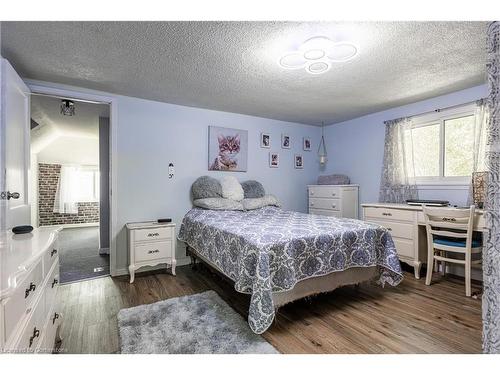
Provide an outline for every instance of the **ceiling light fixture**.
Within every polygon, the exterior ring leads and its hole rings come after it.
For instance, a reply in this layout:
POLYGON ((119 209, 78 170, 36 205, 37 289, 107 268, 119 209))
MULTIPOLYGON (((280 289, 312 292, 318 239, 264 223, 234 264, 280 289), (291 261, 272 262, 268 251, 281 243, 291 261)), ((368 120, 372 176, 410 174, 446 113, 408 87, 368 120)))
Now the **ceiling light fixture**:
POLYGON ((66 116, 74 116, 75 114, 75 105, 73 101, 67 99, 63 99, 61 100, 60 113, 66 116))
POLYGON ((349 42, 334 42, 328 38, 323 36, 318 36, 307 40, 295 51, 291 51, 281 56, 279 60, 279 64, 282 68, 289 69, 300 69, 304 68, 308 73, 315 75, 326 73, 331 68, 332 62, 345 62, 355 57, 358 52, 358 48, 353 44, 349 42))

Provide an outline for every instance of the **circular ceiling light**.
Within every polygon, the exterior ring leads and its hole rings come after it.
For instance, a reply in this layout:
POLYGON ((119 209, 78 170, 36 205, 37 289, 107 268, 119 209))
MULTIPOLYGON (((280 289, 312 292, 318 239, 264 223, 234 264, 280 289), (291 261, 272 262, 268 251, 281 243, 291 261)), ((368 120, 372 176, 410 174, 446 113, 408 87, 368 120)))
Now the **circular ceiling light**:
POLYGON ((328 71, 332 65, 328 62, 323 60, 321 61, 317 61, 309 63, 306 67, 306 71, 311 74, 315 74, 315 75, 324 73, 328 71))
POLYGON ((358 50, 354 44, 346 42, 341 42, 335 44, 328 50, 327 57, 334 62, 342 62, 347 61, 353 58, 357 54, 358 50))
POLYGON ((303 55, 297 52, 292 52, 294 53, 289 53, 281 57, 279 61, 279 65, 284 68, 289 69, 298 69, 303 67, 306 62, 303 55))
POLYGON ((320 49, 311 49, 305 52, 304 53, 304 58, 308 60, 316 60, 320 59, 325 56, 326 52, 324 50, 320 49))

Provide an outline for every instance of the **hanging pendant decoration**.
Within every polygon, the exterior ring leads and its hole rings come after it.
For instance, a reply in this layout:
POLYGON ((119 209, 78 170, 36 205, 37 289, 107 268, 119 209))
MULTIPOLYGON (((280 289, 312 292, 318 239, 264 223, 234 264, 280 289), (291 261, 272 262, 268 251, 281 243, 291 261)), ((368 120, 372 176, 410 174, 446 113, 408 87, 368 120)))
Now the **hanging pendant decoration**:
POLYGON ((319 161, 321 165, 325 165, 327 161, 327 153, 325 141, 324 136, 324 122, 322 122, 322 134, 318 150, 319 161))

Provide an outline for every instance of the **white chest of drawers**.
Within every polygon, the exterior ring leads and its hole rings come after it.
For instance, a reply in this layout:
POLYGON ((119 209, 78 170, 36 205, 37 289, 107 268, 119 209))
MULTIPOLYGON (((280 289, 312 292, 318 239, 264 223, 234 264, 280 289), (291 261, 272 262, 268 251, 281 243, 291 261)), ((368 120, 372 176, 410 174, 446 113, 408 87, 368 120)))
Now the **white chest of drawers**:
POLYGON ((58 294, 59 274, 59 262, 57 238, 61 228, 35 228, 31 234, 15 235, 10 232, 1 233, 0 244, 0 284, 0 352, 31 353, 52 353, 56 339, 60 340, 58 333, 62 318, 59 308, 58 294))
POLYGON ((308 188, 309 213, 322 215, 358 219, 358 201, 359 185, 309 185, 308 188))
POLYGON ((139 222, 137 223, 128 223, 126 226, 128 234, 130 283, 133 283, 135 276, 135 271, 140 268, 146 266, 155 266, 159 264, 166 264, 171 266, 172 274, 175 275, 176 260, 175 257, 175 246, 176 242, 175 233, 175 223, 170 223, 162 224, 155 222, 139 222))

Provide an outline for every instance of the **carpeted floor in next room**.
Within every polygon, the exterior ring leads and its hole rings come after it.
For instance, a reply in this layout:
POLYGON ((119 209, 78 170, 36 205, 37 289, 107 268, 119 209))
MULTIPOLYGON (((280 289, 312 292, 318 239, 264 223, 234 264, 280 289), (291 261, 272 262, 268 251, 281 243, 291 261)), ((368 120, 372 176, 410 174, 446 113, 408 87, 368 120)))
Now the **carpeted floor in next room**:
POLYGON ((99 255, 99 226, 94 227, 68 228, 62 230, 59 236, 60 260, 60 283, 66 283, 107 275, 109 274, 109 255, 99 255))

